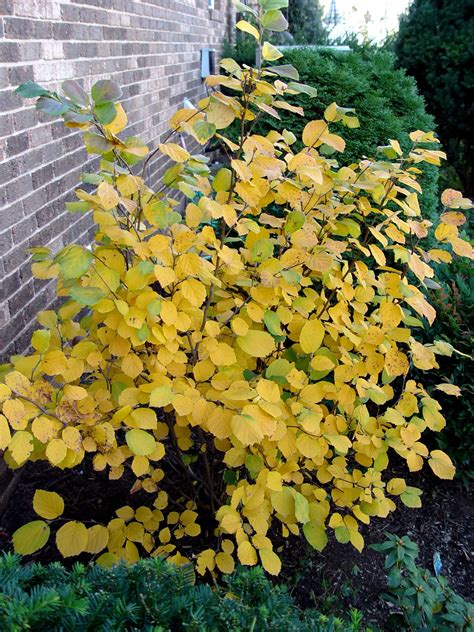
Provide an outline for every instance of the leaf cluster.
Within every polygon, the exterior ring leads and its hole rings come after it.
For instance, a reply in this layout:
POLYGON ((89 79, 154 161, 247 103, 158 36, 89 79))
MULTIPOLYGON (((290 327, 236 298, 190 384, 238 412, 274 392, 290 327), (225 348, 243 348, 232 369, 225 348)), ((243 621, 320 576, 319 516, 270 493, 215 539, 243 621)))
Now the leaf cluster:
POLYGON ((450 588, 447 579, 441 575, 442 564, 436 555, 434 556, 435 576, 428 570, 417 566, 418 546, 406 536, 401 537, 387 533, 387 540, 383 543, 370 547, 386 555, 385 564, 388 574, 387 580, 388 592, 384 597, 389 601, 396 604, 401 612, 391 616, 387 624, 399 630, 401 626, 411 630, 468 631, 474 624, 474 604, 468 602, 450 588))
MULTIPOLYGON (((311 98, 303 94, 289 98, 289 102, 304 109, 306 118, 320 118, 328 103, 335 101, 355 109, 360 126, 353 128, 344 128, 336 123, 335 128, 344 134, 346 148, 340 162, 348 165, 364 156, 375 158, 380 155, 379 147, 385 145, 388 138, 397 139, 405 150, 410 146, 409 133, 415 129, 434 129, 434 119, 426 111, 424 101, 420 95, 414 80, 401 69, 396 69, 393 55, 387 51, 371 47, 362 47, 347 54, 311 48, 283 50, 284 60, 298 70, 301 81, 317 90, 317 98, 311 98)), ((435 217, 438 210, 438 171, 433 165, 423 164, 419 180, 423 190, 420 200, 422 211, 431 219, 435 217)), ((280 131, 286 128, 299 137, 304 126, 304 120, 294 112, 279 112, 279 121, 265 114, 261 116, 255 128, 256 133, 266 135, 272 128, 280 131)), ((249 63, 239 43, 234 50, 227 50, 226 54, 231 56, 241 63, 249 63)), ((235 138, 239 133, 235 124, 232 130, 235 138)))

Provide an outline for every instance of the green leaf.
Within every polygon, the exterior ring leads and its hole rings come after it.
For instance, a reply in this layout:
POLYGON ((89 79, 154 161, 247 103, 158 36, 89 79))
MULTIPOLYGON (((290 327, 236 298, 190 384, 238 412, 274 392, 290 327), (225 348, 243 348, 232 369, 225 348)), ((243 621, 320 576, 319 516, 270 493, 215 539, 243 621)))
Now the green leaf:
POLYGON ((89 268, 93 258, 91 252, 77 245, 72 245, 67 247, 58 253, 55 258, 55 262, 59 264, 63 278, 68 279, 75 279, 81 277, 89 268))
POLYGON ((420 508, 422 505, 421 499, 420 497, 422 493, 420 489, 413 487, 407 486, 406 490, 400 496, 401 501, 408 507, 413 508, 420 508))
POLYGON ((105 103, 101 103, 95 106, 93 111, 95 115, 99 121, 102 125, 106 125, 110 123, 115 119, 117 111, 114 102, 107 102, 105 103))
POLYGON ((334 533, 335 533, 336 540, 342 544, 347 544, 350 540, 350 533, 346 526, 340 526, 335 529, 334 533))
POLYGON ((143 324, 141 328, 137 331, 137 337, 140 342, 144 342, 145 341, 149 338, 151 333, 149 327, 145 324, 143 324))
POLYGON ((65 112, 63 117, 66 123, 67 122, 79 124, 90 123, 93 119, 92 115, 88 114, 83 114, 75 112, 71 110, 67 110, 69 111, 65 112))
POLYGON ((109 80, 100 80, 92 86, 91 94, 92 98, 96 104, 100 104, 108 102, 115 101, 119 100, 122 94, 121 88, 115 81, 109 80))
POLYGON ((28 555, 37 551, 43 547, 49 539, 50 529, 46 522, 41 520, 37 520, 28 523, 16 530, 13 534, 13 543, 15 552, 22 555, 28 555))
POLYGON ((316 97, 318 93, 317 89, 312 86, 305 84, 295 82, 291 82, 288 84, 288 88, 297 92, 306 94, 312 98, 316 97))
POLYGON ((76 286, 71 288, 69 292, 70 297, 77 302, 83 305, 89 306, 93 306, 106 296, 105 292, 99 288, 89 287, 76 286))
POLYGON ((74 213, 79 212, 83 213, 89 211, 91 208, 90 203, 89 203, 85 201, 79 201, 77 202, 67 202, 66 205, 66 210, 69 212, 74 213))
POLYGON ((266 310, 264 316, 264 322, 268 330, 272 335, 277 336, 283 336, 285 335, 281 327, 280 319, 276 313, 270 310, 266 310))
POLYGON ((50 95, 51 93, 40 85, 30 80, 16 87, 15 93, 16 93, 25 98, 33 98, 50 95))
POLYGON ((84 139, 87 152, 93 154, 103 154, 107 153, 112 150, 114 146, 112 142, 101 136, 97 134, 86 132, 84 135, 84 139))
POLYGON ((298 522, 304 524, 308 523, 310 519, 309 512, 309 505, 307 499, 300 493, 296 491, 291 487, 290 490, 294 499, 295 507, 295 516, 298 522))
POLYGON ((310 545, 315 549, 320 552, 324 549, 326 545, 328 540, 325 528, 323 526, 317 525, 311 522, 307 522, 303 527, 303 531, 306 538, 310 545))
POLYGON ((280 10, 269 10, 264 13, 262 19, 262 25, 264 29, 277 32, 281 32, 287 30, 288 26, 288 22, 283 14, 280 10))
POLYGON ((237 12, 246 12, 250 13, 256 17, 257 17, 257 12, 251 7, 238 0, 233 0, 237 12))
POLYGON ((36 262, 47 260, 51 254, 51 249, 46 247, 33 247, 28 249, 28 251, 32 256, 32 260, 36 262))
POLYGON ((80 84, 80 83, 74 80, 65 80, 61 85, 62 90, 66 97, 67 97, 72 101, 80 105, 87 106, 89 105, 89 98, 87 94, 80 84))
POLYGON ((51 116, 59 116, 63 114, 69 110, 69 106, 67 104, 55 99, 45 96, 41 96, 36 103, 36 109, 42 111, 51 116))
POLYGON ((260 0, 260 4, 264 11, 279 10, 277 9, 288 8, 289 4, 288 0, 260 0))
POLYGON ((193 126, 193 128, 199 141, 202 143, 206 142, 215 135, 217 129, 215 124, 204 121, 197 121, 193 126))
POLYGON ((141 161, 148 153, 148 148, 146 144, 140 139, 132 136, 126 139, 125 142, 127 149, 121 149, 120 154, 128 164, 132 166, 137 163, 141 161))
POLYGON ((32 335, 31 341, 32 347, 36 350, 41 353, 45 352, 48 348, 50 343, 51 335, 51 331, 42 329, 43 330, 36 330, 32 335))
POLYGON ((266 68, 266 71, 270 71, 280 76, 286 77, 297 81, 299 78, 299 74, 296 68, 290 64, 281 65, 273 66, 269 68, 266 68))
POLYGON ((156 299, 147 304, 147 310, 150 315, 155 316, 159 315, 161 311, 162 303, 160 300, 156 299))
POLYGON ((89 184, 98 185, 104 180, 103 176, 102 176, 98 174, 87 173, 83 173, 82 175, 81 173, 81 181, 84 183, 89 184))
POLYGON ((287 219, 285 226, 285 232, 291 234, 295 232, 301 228, 305 222, 306 218, 305 214, 302 211, 294 210, 288 214, 287 219))

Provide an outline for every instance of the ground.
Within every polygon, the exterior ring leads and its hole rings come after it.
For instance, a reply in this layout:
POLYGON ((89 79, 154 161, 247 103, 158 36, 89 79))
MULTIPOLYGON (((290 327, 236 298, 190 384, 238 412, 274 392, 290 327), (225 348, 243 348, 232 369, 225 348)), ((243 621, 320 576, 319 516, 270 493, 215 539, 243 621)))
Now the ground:
MULTIPOLYGON (((410 509, 402 505, 386 519, 375 519, 363 532, 367 545, 383 541, 385 531, 402 535, 406 534, 420 546, 419 564, 432 570, 433 552, 438 551, 443 562, 443 573, 457 592, 472 601, 474 597, 474 585, 469 581, 474 553, 474 544, 471 526, 474 518, 473 495, 460 481, 441 481, 428 472, 412 474, 408 483, 423 488, 423 508, 410 509)), ((356 607, 364 613, 366 623, 375 623, 382 627, 390 607, 379 598, 385 586, 384 557, 367 546, 361 554, 350 545, 341 545, 332 538, 322 554, 310 549, 304 541, 294 538, 285 542, 281 554, 284 560, 282 573, 276 581, 285 583, 301 607, 316 607, 322 611, 343 612, 349 607, 356 607)), ((106 477, 86 467, 64 472, 52 470, 44 463, 29 463, 0 521, 0 545, 5 549, 11 549, 11 533, 24 523, 35 518, 30 504, 35 488, 58 491, 65 499, 67 519, 92 519, 106 523, 116 508, 128 504, 135 506, 150 500, 149 496, 143 493, 129 495, 132 479, 109 482, 106 477)), ((46 562, 61 558, 53 543, 30 558, 46 562)))

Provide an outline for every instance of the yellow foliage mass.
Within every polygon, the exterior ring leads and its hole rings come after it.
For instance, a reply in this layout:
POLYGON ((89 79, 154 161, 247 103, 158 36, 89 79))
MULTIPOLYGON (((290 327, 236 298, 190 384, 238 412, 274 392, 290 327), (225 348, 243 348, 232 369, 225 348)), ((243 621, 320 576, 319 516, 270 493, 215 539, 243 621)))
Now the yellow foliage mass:
MULTIPOLYGON (((413 132, 411 150, 403 152, 396 141, 390 141, 384 161, 368 160, 340 169, 335 152, 344 151, 344 141, 330 129, 334 121, 357 127, 357 117, 334 103, 327 108, 324 119, 306 123, 301 150, 290 130, 254 136, 253 123, 263 112, 276 118, 286 96, 312 90, 296 82, 289 67, 242 68, 233 60, 222 60, 223 74, 208 78, 209 98, 172 116, 170 136, 151 153, 136 138, 119 139, 128 117, 117 103, 115 119, 96 128, 81 119, 88 151, 102 156, 92 193, 79 188, 72 211, 91 212, 97 228, 92 252, 79 246, 67 247, 55 255, 43 248, 32 249, 34 275, 41 279, 55 278, 62 307, 38 315, 41 328, 33 334, 31 355, 13 357, 0 385, 0 444, 7 465, 16 469, 30 460, 45 460, 58 469, 74 468, 87 458, 113 482, 130 470, 135 480, 131 491, 145 490, 151 497, 148 505, 120 508, 105 526, 66 521, 56 532, 56 544, 64 556, 101 552, 100 563, 132 562, 142 555, 161 555, 180 565, 189 559, 189 540, 205 529, 215 548, 192 551, 198 573, 232 572, 236 560, 251 566, 260 562, 269 573, 278 574, 281 564, 273 537, 303 536, 316 550, 323 550, 331 531, 339 542, 363 548, 360 526, 394 511, 396 495, 408 506, 419 506, 421 491, 390 475, 391 455, 404 458, 410 471, 418 471, 426 461, 440 478, 453 478, 454 466, 441 450, 430 451, 421 441, 424 429, 441 430, 446 423, 432 394, 409 377, 411 364, 423 371, 438 367, 436 357, 454 352, 447 343, 422 344, 416 332, 432 323, 436 313, 427 299, 427 279, 434 277, 432 262, 449 260, 454 255, 472 257, 472 248, 458 234, 469 204, 457 191, 443 194, 445 209, 436 227, 420 215, 416 163, 439 163, 442 152, 422 148, 436 140, 431 132, 413 132), (175 142, 177 131, 204 145, 213 136, 228 157, 228 165, 213 176, 205 158, 175 142), (147 184, 148 165, 159 152, 175 162, 164 175, 163 188, 155 192, 147 184), (238 118, 242 136, 237 144, 225 137, 225 128, 238 118), (423 239, 433 234, 440 248, 424 250, 423 239), (177 212, 176 190, 187 203, 183 213, 177 212), (183 487, 166 483, 178 471, 183 487), (139 172, 130 167, 142 160, 139 172)), ((13 539, 17 552, 30 553, 47 543, 51 526, 39 519, 19 529, 13 539)), ((37 490, 34 501, 35 511, 49 523, 68 511, 58 494, 37 490)), ((276 47, 264 42, 264 60, 279 58, 276 47)), ((241 21, 237 26, 260 40, 263 32, 241 21)), ((452 384, 436 388, 457 397, 461 392, 452 384)))

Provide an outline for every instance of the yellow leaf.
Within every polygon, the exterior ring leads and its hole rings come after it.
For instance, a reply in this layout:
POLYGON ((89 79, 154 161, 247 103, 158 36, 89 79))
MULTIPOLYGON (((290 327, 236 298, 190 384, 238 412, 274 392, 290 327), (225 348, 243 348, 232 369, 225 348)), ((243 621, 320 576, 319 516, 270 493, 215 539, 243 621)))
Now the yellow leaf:
POLYGON ((29 380, 21 373, 18 371, 12 371, 5 376, 4 381, 7 387, 12 391, 18 394, 26 396, 29 394, 30 384, 29 380))
POLYGON ((299 342, 304 353, 314 353, 321 345, 325 334, 325 330, 320 320, 313 318, 305 323, 301 331, 299 342))
POLYGON ((72 450, 77 452, 82 450, 82 436, 80 432, 77 428, 73 427, 66 427, 62 432, 61 436, 68 449, 72 450))
POLYGON ((409 363, 407 358, 405 354, 399 350, 394 345, 390 350, 385 357, 385 368, 388 374, 393 377, 400 376, 406 374, 409 368, 409 363))
POLYGON ((401 478, 392 478, 387 484, 387 493, 394 495, 399 495, 406 491, 407 486, 405 480, 401 478))
POLYGON ((87 543, 84 551, 93 554, 99 553, 101 551, 107 546, 109 538, 109 532, 107 528, 101 525, 95 525, 87 529, 87 543))
POLYGON ((266 401, 272 403, 276 403, 280 401, 280 389, 278 385, 274 382, 270 380, 262 379, 258 383, 256 389, 259 395, 266 401))
POLYGON ((238 545, 237 552, 238 557, 240 562, 245 565, 252 566, 257 563, 257 555, 255 549, 249 541, 243 541, 238 545))
POLYGON ((172 403, 174 396, 174 394, 170 387, 166 386, 159 386, 153 390, 150 394, 150 405, 157 408, 161 408, 166 406, 172 403))
POLYGON ((403 317, 403 313, 399 305, 388 301, 386 301, 380 305, 379 313, 384 329, 393 329, 398 326, 401 321, 403 317))
POLYGON ((63 461, 67 454, 67 447, 65 443, 62 439, 52 439, 48 444, 46 448, 46 456, 52 465, 58 465, 63 461))
POLYGON ((273 338, 269 333, 250 329, 244 336, 237 336, 237 344, 244 352, 253 357, 263 358, 271 354, 275 348, 275 342, 273 338))
POLYGON ((215 562, 220 571, 226 574, 229 574, 233 572, 235 565, 233 558, 230 554, 223 552, 219 552, 215 557, 215 562))
POLYGON ((202 305, 206 298, 206 287, 200 282, 196 279, 191 278, 186 280, 182 283, 180 287, 184 297, 193 305, 197 307, 202 305))
POLYGON ((457 397, 461 396, 461 390, 457 385, 444 383, 446 384, 438 384, 435 388, 449 395, 452 395, 457 397))
POLYGON ((346 144, 343 138, 337 135, 331 133, 327 133, 323 135, 322 140, 325 144, 331 147, 337 151, 342 152, 344 151, 346 144))
POLYGON ((134 428, 147 429, 157 429, 157 417, 155 412, 149 408, 138 408, 130 412, 131 420, 129 423, 130 427, 134 428))
POLYGON ((438 368, 438 363, 436 361, 435 354, 428 348, 422 344, 416 341, 412 341, 410 345, 412 353, 412 359, 415 366, 420 369, 425 370, 429 370, 434 368, 438 368))
POLYGON ((236 23, 236 28, 237 28, 242 31, 251 34, 258 42, 260 39, 260 34, 258 30, 252 25, 248 22, 244 20, 240 20, 240 21, 236 23))
POLYGON ((63 557, 69 557, 78 555, 86 550, 88 543, 88 531, 84 524, 74 521, 69 521, 60 528, 56 534, 56 544, 58 549, 63 557))
POLYGON ((337 452, 342 454, 346 454, 351 447, 352 443, 348 437, 343 435, 329 434, 325 434, 324 436, 328 441, 332 445, 333 445, 337 452))
POLYGON ((34 511, 40 516, 45 519, 52 520, 62 515, 64 508, 64 502, 60 495, 54 492, 50 492, 43 490, 36 490, 34 495, 33 502, 34 511))
POLYGON ((114 208, 118 205, 119 201, 119 197, 117 192, 112 185, 104 181, 100 183, 100 184, 97 190, 101 206, 106 210, 110 210, 114 208))
POLYGON ((159 144, 159 148, 162 153, 170 158, 174 161, 178 163, 182 163, 189 159, 190 155, 188 151, 179 145, 175 143, 168 143, 166 144, 159 144))
POLYGON ((41 549, 48 541, 50 533, 50 527, 43 521, 38 520, 27 523, 15 531, 12 538, 15 553, 23 555, 29 555, 41 549))
POLYGON ((119 134, 126 126, 128 122, 127 116, 121 104, 117 103, 115 106, 116 111, 116 115, 112 122, 103 126, 109 132, 114 135, 119 134))
POLYGON ((26 428, 27 422, 25 405, 20 400, 16 399, 9 399, 4 402, 3 407, 3 412, 12 427, 17 430, 22 430, 26 428))
POLYGON ((442 479, 453 480, 455 472, 455 468, 449 456, 440 450, 432 450, 429 457, 428 463, 435 475, 442 479))
POLYGON ((9 425, 5 416, 0 414, 0 450, 5 450, 9 446, 11 439, 11 433, 9 425))
POLYGON ((269 574, 274 575, 279 575, 281 568, 281 562, 279 557, 272 550, 268 549, 260 549, 259 554, 262 564, 264 568, 269 574))
POLYGON ((326 122, 322 120, 317 120, 308 122, 303 130, 302 139, 304 144, 309 147, 312 146, 317 146, 318 144, 322 144, 322 136, 327 132, 328 126, 326 122))
POLYGON ((229 366, 235 364, 237 360, 235 352, 228 344, 224 343, 218 343, 216 347, 210 352, 210 358, 216 366, 229 366))
POLYGON ((148 472, 150 465, 148 457, 138 455, 133 458, 131 468, 136 477, 142 476, 148 472))
POLYGON ((123 372, 128 376, 134 379, 143 371, 143 364, 139 356, 132 353, 130 353, 123 358, 121 363, 123 372))
POLYGON ((67 384, 64 388, 64 393, 67 398, 74 401, 79 401, 84 399, 89 395, 86 389, 80 386, 73 385, 67 384))
POLYGON ((274 61, 284 56, 277 48, 268 42, 264 42, 262 49, 262 56, 264 60, 269 61, 274 61))
POLYGON ((381 266, 385 266, 386 264, 386 260, 385 256, 383 252, 379 247, 374 244, 369 244, 369 248, 376 262, 381 266))
POLYGON ((232 431, 237 439, 244 445, 247 446, 253 445, 260 442, 263 438, 263 432, 258 422, 254 418, 249 415, 244 414, 242 415, 233 415, 231 422, 232 431))
POLYGON ((33 451, 33 437, 28 431, 16 431, 14 434, 8 448, 15 462, 20 465, 26 461, 33 451))
POLYGON ((268 473, 266 486, 273 491, 282 491, 282 478, 281 474, 277 472, 272 471, 268 473))

